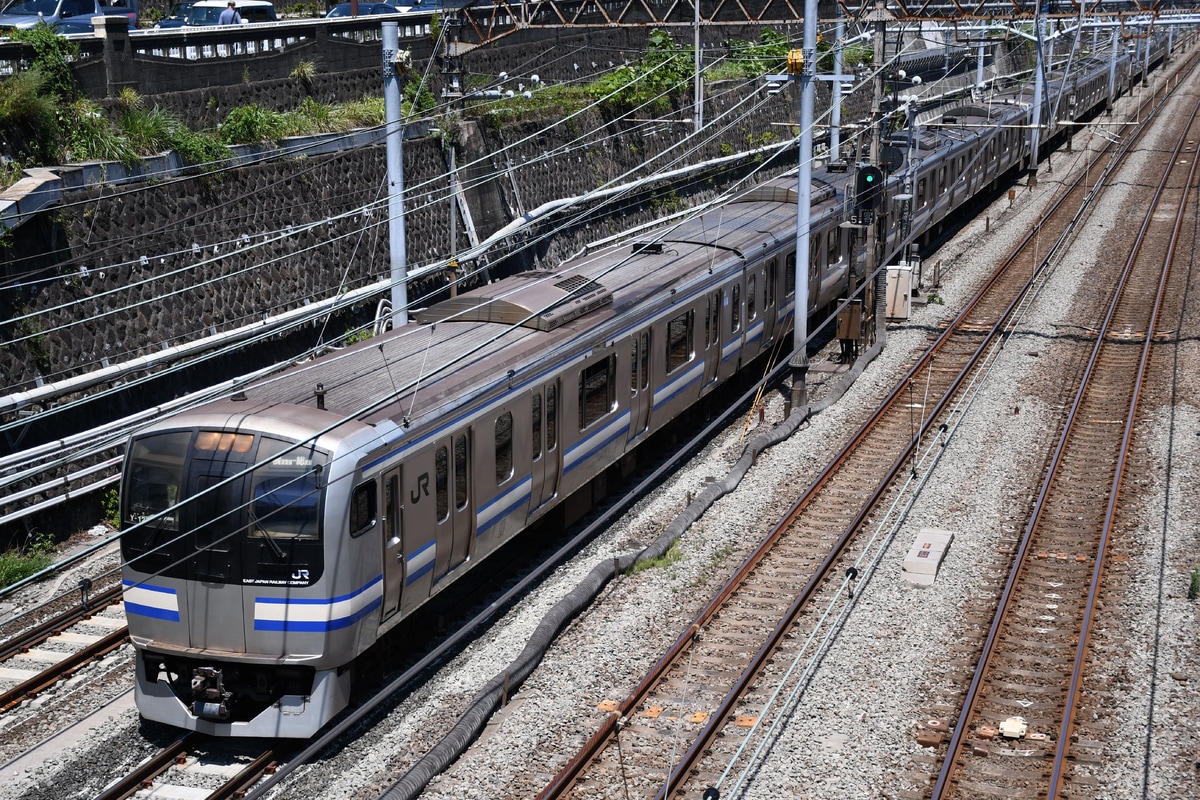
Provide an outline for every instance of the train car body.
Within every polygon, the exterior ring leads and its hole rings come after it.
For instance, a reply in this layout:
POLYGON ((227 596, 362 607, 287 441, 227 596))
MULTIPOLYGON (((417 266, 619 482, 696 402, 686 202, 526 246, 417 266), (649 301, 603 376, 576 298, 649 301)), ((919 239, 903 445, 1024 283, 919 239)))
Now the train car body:
MULTIPOLYGON (((230 398, 166 419, 133 436, 128 445, 121 500, 126 611, 137 658, 136 699, 142 716, 184 728, 228 736, 308 737, 347 705, 353 662, 410 613, 536 521, 574 501, 609 467, 789 334, 795 310, 796 181, 778 178, 684 222, 576 257, 555 270, 518 274, 424 310, 414 323, 258 382, 230 398)), ((944 223, 963 203, 1026 164, 1028 108, 1015 93, 963 106, 951 115, 963 122, 892 139, 914 166, 910 178, 895 170, 887 192, 911 195, 908 229, 895 203, 883 209, 889 254, 944 223)), ((846 190, 852 174, 814 171, 808 313, 844 297, 852 256, 846 190)), ((1108 102, 1107 61, 1083 64, 1070 86, 1076 100, 1063 106, 1080 115, 1108 102)))

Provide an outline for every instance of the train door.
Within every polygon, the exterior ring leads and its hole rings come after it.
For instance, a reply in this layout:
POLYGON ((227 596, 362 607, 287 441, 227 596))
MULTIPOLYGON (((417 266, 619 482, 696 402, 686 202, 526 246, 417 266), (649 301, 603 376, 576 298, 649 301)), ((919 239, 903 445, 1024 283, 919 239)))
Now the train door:
POLYGON ((193 459, 187 479, 186 496, 195 499, 181 508, 183 530, 191 530, 190 550, 196 554, 188 560, 186 569, 189 634, 192 646, 234 652, 246 652, 240 543, 245 539, 245 477, 239 477, 221 485, 228 477, 250 468, 252 461, 193 459))
POLYGON ((401 469, 397 468, 386 473, 383 478, 383 506, 384 512, 382 537, 384 589, 381 614, 381 622, 387 620, 399 610, 404 583, 406 566, 404 553, 402 515, 403 511, 401 469))
POLYGON ((531 400, 531 433, 532 449, 531 476, 532 480, 530 506, 531 510, 535 510, 556 496, 561 468, 561 452, 558 441, 559 380, 557 379, 534 388, 531 400))
POLYGON ((437 541, 434 574, 435 582, 469 558, 475 516, 470 509, 470 475, 471 441, 468 430, 439 439, 434 452, 435 536, 437 541))
POLYGON ((709 294, 706 307, 707 312, 704 326, 705 334, 705 383, 711 383, 717 379, 721 358, 721 314, 724 294, 723 290, 717 289, 709 294))
POLYGON ((650 380, 650 350, 651 342, 650 329, 633 334, 631 347, 630 394, 631 424, 628 438, 631 442, 647 429, 653 402, 650 380))

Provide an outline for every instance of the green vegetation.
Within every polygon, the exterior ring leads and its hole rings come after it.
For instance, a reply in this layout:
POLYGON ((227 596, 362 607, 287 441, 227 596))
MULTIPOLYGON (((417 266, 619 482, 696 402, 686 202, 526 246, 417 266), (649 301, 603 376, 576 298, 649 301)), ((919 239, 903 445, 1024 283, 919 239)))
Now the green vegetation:
POLYGON ((671 545, 666 553, 662 556, 657 558, 638 561, 629 569, 628 574, 633 575, 645 570, 654 569, 669 566, 675 564, 683 558, 683 554, 680 548, 678 540, 671 544, 671 545))
POLYGON ((666 32, 656 29, 651 31, 646 52, 635 63, 624 65, 594 81, 591 86, 591 95, 596 99, 608 98, 605 102, 616 110, 624 111, 645 107, 658 112, 667 112, 670 108, 670 95, 689 86, 692 80, 693 58, 691 49, 678 47, 666 32))
POLYGON ((791 47, 785 35, 769 28, 763 30, 757 43, 731 39, 728 43, 728 55, 720 63, 705 71, 705 78, 710 81, 749 78, 753 79, 769 73, 779 73, 786 70, 786 58, 791 47))
POLYGON ((119 490, 114 487, 105 492, 102 497, 101 504, 103 515, 103 521, 108 525, 115 530, 120 530, 119 501, 119 490))
POLYGON ((1197 566, 1192 569, 1187 596, 1189 600, 1195 600, 1200 594, 1200 566, 1197 566))
POLYGON ((69 64, 79 57, 78 44, 58 35, 51 26, 40 22, 32 28, 21 30, 13 30, 7 33, 13 40, 23 42, 31 46, 35 54, 31 67, 43 75, 46 92, 65 101, 74 100, 78 95, 78 88, 69 64))
POLYGON ((304 18, 323 17, 325 12, 324 5, 320 3, 297 2, 287 5, 277 4, 278 14, 280 18, 304 18))
POLYGON ((348 346, 360 342, 365 341, 373 337, 374 333, 371 327, 367 326, 362 328, 348 329, 343 340, 344 344, 348 346))
POLYGON ((36 534, 26 547, 0 553, 0 588, 9 586, 51 565, 55 551, 54 538, 47 534, 36 534))

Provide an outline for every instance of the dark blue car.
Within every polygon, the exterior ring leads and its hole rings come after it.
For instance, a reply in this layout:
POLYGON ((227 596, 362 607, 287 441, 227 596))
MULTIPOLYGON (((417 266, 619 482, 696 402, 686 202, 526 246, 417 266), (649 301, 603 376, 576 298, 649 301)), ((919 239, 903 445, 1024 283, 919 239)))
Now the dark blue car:
MULTIPOLYGON (((359 2, 358 7, 358 16, 401 13, 402 9, 386 3, 379 3, 359 2)), ((341 3, 330 10, 326 16, 327 18, 352 17, 351 3, 341 3)))
POLYGON ((196 0, 184 0, 172 4, 166 16, 156 24, 155 28, 164 29, 182 27, 186 22, 189 12, 196 0))

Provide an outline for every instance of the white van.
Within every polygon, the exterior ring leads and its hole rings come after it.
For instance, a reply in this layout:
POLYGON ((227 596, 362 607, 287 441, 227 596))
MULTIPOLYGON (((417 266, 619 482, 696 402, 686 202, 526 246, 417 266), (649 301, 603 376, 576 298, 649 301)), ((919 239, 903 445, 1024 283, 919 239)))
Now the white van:
MULTIPOLYGON (((218 26, 221 13, 227 8, 228 0, 198 0, 188 12, 186 26, 218 26)), ((272 22, 278 19, 272 2, 265 0, 235 0, 235 8, 239 15, 243 24, 255 22, 272 22)))

